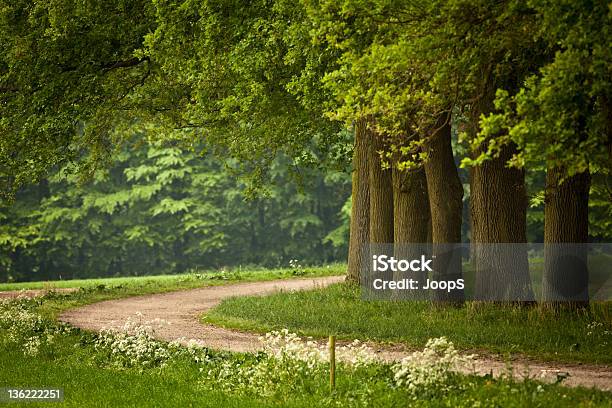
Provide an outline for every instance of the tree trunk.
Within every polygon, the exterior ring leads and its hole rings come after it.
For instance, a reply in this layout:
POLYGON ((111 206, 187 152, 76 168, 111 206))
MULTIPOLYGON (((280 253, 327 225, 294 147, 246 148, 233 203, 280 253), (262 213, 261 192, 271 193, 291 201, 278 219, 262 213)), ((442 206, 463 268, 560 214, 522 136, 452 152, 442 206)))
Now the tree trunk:
POLYGON ((386 149, 383 139, 380 135, 371 134, 370 157, 371 160, 369 168, 370 202, 370 242, 374 244, 382 244, 386 243, 390 244, 394 242, 393 196, 392 177, 392 173, 391 169, 383 169, 379 152, 386 149))
POLYGON ((395 244, 410 243, 427 243, 430 221, 430 212, 427 188, 427 182, 424 169, 421 168, 407 171, 400 171, 394 168, 392 172, 393 190, 393 222, 394 230, 393 235, 395 244))
MULTIPOLYGON (((392 171, 393 186, 394 226, 394 237, 393 254, 396 259, 417 259, 428 250, 428 239, 430 227, 429 201, 427 191, 427 184, 424 169, 420 168, 413 170, 401 171, 394 167, 392 171)), ((418 300, 424 299, 422 291, 412 291, 398 290, 393 293, 393 298, 397 300, 418 300)), ((426 272, 404 272, 398 271, 393 274, 396 281, 412 278, 420 282, 425 282, 426 272)))
POLYGON ((454 159, 451 143, 451 121, 446 119, 440 123, 440 129, 430 136, 425 143, 427 155, 427 159, 424 166, 427 177, 427 182, 432 220, 432 243, 461 243, 461 233, 463 200, 463 188, 454 159))
POLYGON ((366 259, 366 247, 369 243, 370 239, 370 192, 369 185, 370 161, 369 157, 370 153, 370 134, 367 128, 367 123, 365 119, 361 119, 355 122, 355 139, 353 161, 352 184, 352 199, 348 262, 347 281, 355 283, 359 283, 361 271, 369 265, 369 259, 366 259))
POLYGON ((534 297, 531 288, 526 245, 511 246, 507 243, 526 243, 526 217, 527 201, 523 170, 507 167, 507 162, 515 152, 514 146, 505 146, 499 156, 486 161, 482 165, 471 168, 471 224, 473 261, 476 275, 476 300, 495 301, 534 302, 534 297))
POLYGON ((543 281, 543 301, 546 308, 557 310, 561 308, 573 309, 588 308, 589 303, 587 258, 588 226, 588 207, 590 183, 590 175, 588 171, 569 177, 560 183, 565 173, 563 168, 548 168, 546 180, 544 237, 545 247, 545 259, 543 281))
MULTIPOLYGON (((450 117, 443 116, 437 124, 437 130, 425 140, 425 146, 427 157, 424 166, 426 176, 431 217, 431 237, 433 246, 432 250, 434 271, 433 279, 454 280, 462 278, 462 269, 460 248, 461 238, 463 200, 463 188, 454 159, 451 142, 451 124, 450 117)), ((435 299, 457 303, 463 301, 463 291, 457 291, 450 294, 441 291, 435 299)))

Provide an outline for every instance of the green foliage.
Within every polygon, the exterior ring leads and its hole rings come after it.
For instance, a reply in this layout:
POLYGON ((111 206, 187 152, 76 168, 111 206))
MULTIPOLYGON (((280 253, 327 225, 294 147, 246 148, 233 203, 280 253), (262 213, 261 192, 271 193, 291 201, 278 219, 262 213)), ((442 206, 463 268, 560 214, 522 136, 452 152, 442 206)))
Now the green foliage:
POLYGON ((1 216, 6 220, 0 227, 4 279, 41 279, 175 273, 190 269, 252 264, 273 266, 286 265, 291 258, 306 264, 330 262, 342 259, 346 250, 346 237, 338 236, 333 245, 324 241, 329 232, 347 223, 346 217, 339 218, 339 213, 349 193, 348 175, 333 172, 324 177, 313 171, 303 174, 304 182, 301 187, 292 182, 286 159, 277 159, 271 169, 272 184, 265 195, 246 200, 244 194, 245 186, 231 169, 210 155, 199 157, 180 148, 157 143, 152 145, 132 146, 119 154, 116 163, 106 171, 100 172, 92 183, 80 187, 76 176, 66 168, 39 185, 22 191, 16 204, 2 209, 1 216))
POLYGON ((521 149, 509 164, 516 166, 542 167, 545 160, 547 165, 564 169, 568 176, 588 170, 594 173, 601 172, 605 177, 610 178, 610 131, 612 80, 612 51, 609 43, 612 33, 612 11, 608 1, 560 1, 534 0, 529 3, 537 17, 538 30, 533 34, 546 45, 545 61, 533 75, 528 76, 517 91, 502 89, 497 91, 496 106, 499 111, 483 119, 483 136, 491 136, 503 131, 508 132, 493 145, 489 145, 484 154, 494 154, 503 144, 514 143, 521 149))
POLYGON ((368 117, 378 132, 386 137, 389 146, 386 155, 401 169, 419 165, 428 158, 420 151, 424 139, 440 126, 439 119, 451 112, 461 132, 473 137, 478 133, 477 123, 479 115, 490 110, 496 87, 513 88, 517 79, 533 68, 539 62, 536 53, 540 46, 531 34, 534 18, 533 13, 524 3, 512 1, 495 2, 455 0, 404 2, 372 1, 348 1, 341 2, 325 1, 314 3, 309 11, 315 27, 313 31, 314 38, 340 54, 337 66, 331 68, 321 80, 336 99, 336 104, 329 107, 331 117, 349 122, 360 117, 368 117))
POLYGON ((83 167, 86 172, 93 170, 96 161, 101 160, 114 150, 115 139, 107 131, 130 111, 130 100, 125 97, 147 77, 151 69, 151 61, 134 56, 134 51, 142 46, 144 35, 152 29, 152 3, 146 0, 140 1, 77 2, 70 0, 43 2, 3 0, 0 4, 0 85, 0 179, 3 194, 13 194, 22 184, 40 179, 51 168, 79 158, 84 151, 89 152, 90 162, 83 167))
MULTIPOLYGON (((612 87, 610 32, 611 12, 607 1, 537 1, 524 2, 509 0, 499 2, 454 0, 403 2, 345 0, 306 2, 308 15, 313 24, 311 32, 314 41, 329 54, 337 56, 335 64, 328 64, 320 82, 332 97, 325 106, 328 116, 350 125, 356 118, 367 117, 372 127, 386 138, 388 147, 382 154, 390 164, 402 169, 421 165, 427 158, 421 149, 424 140, 439 126, 439 117, 450 111, 453 127, 459 134, 460 143, 452 148, 465 167, 476 166, 498 155, 505 146, 519 147, 507 165, 525 167, 539 176, 527 178, 529 191, 535 199, 543 188, 538 172, 547 166, 560 166, 570 175, 589 169, 594 172, 590 221, 591 237, 608 240, 611 198, 609 185, 612 179, 610 160, 612 142, 610 138, 612 87)), ((528 217, 529 240, 543 240, 543 202, 532 201, 528 217)))
MULTIPOLYGON (((301 177, 303 169, 346 169, 351 156, 351 134, 341 128, 364 116, 389 142, 383 156, 402 170, 427 160, 420 147, 445 113, 452 113, 453 129, 463 136, 454 149, 467 165, 479 165, 508 145, 519 146, 510 164, 538 171, 547 165, 562 166, 569 175, 589 168, 594 175, 591 210, 592 236, 606 240, 610 230, 610 104, 611 86, 610 7, 605 0, 551 1, 420 0, 407 2, 379 0, 260 1, 107 1, 102 4, 64 0, 41 3, 0 0, 0 89, 0 193, 10 196, 33 180, 40 183, 21 190, 19 207, 0 211, 0 245, 7 250, 0 254, 0 265, 5 271, 22 262, 21 270, 73 270, 94 252, 104 257, 100 265, 85 265, 114 274, 122 264, 133 272, 176 270, 191 265, 229 264, 228 243, 240 248, 242 261, 272 264, 295 258, 308 263, 307 249, 323 254, 319 259, 334 259, 346 243, 346 206, 340 223, 335 218, 344 199, 328 204, 320 197, 333 195, 335 181, 320 180, 304 192, 283 185, 301 177), (138 164, 121 148, 134 126, 156 131, 144 133, 146 139, 178 143, 141 155, 138 164), (202 147, 227 160, 226 167, 215 165, 204 170, 177 150, 179 145, 196 151, 202 147), (241 190, 263 189, 269 181, 268 197, 243 203, 241 190), (83 175, 94 176, 94 187, 62 193, 60 186, 72 189, 83 175), (43 176, 61 167, 68 170, 46 182, 43 176), (282 249, 261 238, 267 234, 283 242, 282 249), (235 174, 248 175, 245 186, 234 184, 235 174), (104 171, 113 154, 122 165, 104 171), (282 207, 287 218, 269 217, 282 207), (154 263, 147 251, 161 254, 154 263), (164 233, 175 228, 181 232, 175 236, 164 233), (316 243, 304 246, 306 235, 316 243)), ((533 201, 530 238, 540 236, 542 205, 533 201)))
MULTIPOLYGON (((142 52, 158 65, 157 77, 146 84, 143 93, 156 95, 165 100, 174 100, 163 113, 174 125, 184 128, 188 138, 205 139, 208 146, 235 159, 235 167, 250 176, 250 181, 256 186, 273 177, 270 172, 276 157, 282 155, 292 158, 297 165, 321 166, 337 145, 346 142, 339 126, 321 117, 319 108, 295 97, 290 91, 292 84, 307 65, 308 56, 302 50, 309 40, 303 8, 300 3, 284 1, 257 1, 246 3, 229 0, 217 0, 208 2, 154 2, 157 28, 146 36, 142 52)), ((345 155, 342 166, 346 166, 350 155, 345 155)))
MULTIPOLYGON (((114 0, 100 4, 60 0, 40 5, 25 1, 4 1, 0 3, 0 43, 5 51, 0 58, 0 172, 1 192, 10 198, 23 184, 39 180, 55 167, 78 161, 80 176, 91 176, 96 170, 109 164, 109 159, 123 142, 124 132, 116 131, 137 122, 155 124, 169 130, 180 129, 180 137, 193 146, 204 139, 208 147, 237 160, 234 166, 250 176, 252 184, 257 187, 270 178, 268 172, 279 154, 293 158, 298 165, 320 166, 328 154, 332 156, 345 141, 339 126, 321 117, 317 103, 298 100, 289 90, 304 68, 318 57, 309 50, 308 24, 301 5, 286 1, 245 3, 223 0, 209 2, 137 1, 114 0), (313 155, 308 149, 314 146, 319 150, 313 155)), ((342 158, 345 167, 351 152, 342 158)), ((161 132, 159 138, 171 137, 161 132)))
POLYGON ((589 234, 603 242, 610 242, 612 239, 612 177, 602 172, 598 172, 592 176, 592 182, 589 203, 589 234))
POLYGON ((350 218, 352 205, 352 197, 349 196, 347 200, 342 207, 340 215, 342 221, 339 227, 333 230, 325 237, 324 241, 329 242, 335 247, 342 247, 348 245, 348 241, 347 239, 349 235, 350 218))

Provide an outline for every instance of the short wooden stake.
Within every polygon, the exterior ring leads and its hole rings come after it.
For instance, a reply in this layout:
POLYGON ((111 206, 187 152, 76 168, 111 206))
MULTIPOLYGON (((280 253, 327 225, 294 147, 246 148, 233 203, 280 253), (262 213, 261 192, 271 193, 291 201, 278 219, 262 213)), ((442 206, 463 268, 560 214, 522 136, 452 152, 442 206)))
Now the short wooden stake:
POLYGON ((330 369, 330 392, 333 392, 335 388, 335 370, 336 366, 335 357, 335 335, 330 335, 329 338, 329 347, 330 369))

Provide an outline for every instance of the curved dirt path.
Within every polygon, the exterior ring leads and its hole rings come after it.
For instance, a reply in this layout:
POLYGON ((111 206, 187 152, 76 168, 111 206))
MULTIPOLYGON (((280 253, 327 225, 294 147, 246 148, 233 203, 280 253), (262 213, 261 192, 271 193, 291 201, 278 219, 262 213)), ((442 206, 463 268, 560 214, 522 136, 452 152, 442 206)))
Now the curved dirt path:
POLYGON ((259 349, 260 343, 256 334, 237 331, 204 324, 199 321, 200 315, 218 305, 223 299, 235 296, 262 295, 269 294, 280 290, 287 291, 311 289, 342 281, 344 277, 337 276, 319 278, 278 280, 221 285, 112 300, 95 303, 66 311, 58 319, 83 329, 98 331, 104 328, 121 328, 129 317, 134 319, 139 312, 138 318, 144 322, 159 319, 166 323, 155 327, 155 333, 159 338, 169 341, 185 339, 185 342, 193 339, 206 346, 215 349, 223 349, 240 352, 252 352, 259 349))
MULTIPOLYGON (((305 290, 323 286, 342 281, 341 276, 318 278, 278 280, 271 281, 233 284, 119 299, 101 302, 66 311, 60 316, 60 320, 82 329, 99 331, 104 328, 121 328, 129 317, 134 319, 136 315, 143 321, 162 320, 167 322, 156 329, 156 336, 167 341, 179 340, 185 343, 189 340, 194 340, 201 344, 214 349, 221 349, 239 352, 251 352, 261 349, 257 334, 227 329, 201 323, 198 316, 216 306, 224 299, 235 296, 265 295, 281 290, 286 291, 305 290)), ((513 370, 509 372, 507 363, 495 357, 478 356, 475 364, 474 371, 481 374, 493 373, 494 376, 511 375, 517 378, 535 378, 547 381, 555 381, 557 377, 569 375, 563 382, 564 385, 594 387, 606 390, 612 390, 612 367, 581 364, 565 364, 530 361, 522 358, 512 361, 513 370)), ((401 346, 389 346, 372 343, 368 344, 377 352, 382 360, 391 361, 399 360, 410 352, 401 346)))

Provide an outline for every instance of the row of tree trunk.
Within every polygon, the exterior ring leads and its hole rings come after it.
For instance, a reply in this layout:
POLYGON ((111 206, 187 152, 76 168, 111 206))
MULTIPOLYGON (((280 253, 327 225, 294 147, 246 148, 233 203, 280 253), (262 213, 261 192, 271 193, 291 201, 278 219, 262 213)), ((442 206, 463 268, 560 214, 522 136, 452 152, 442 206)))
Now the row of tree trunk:
MULTIPOLYGON (((424 136, 423 148, 428 156, 420 168, 407 171, 383 167, 379 152, 387 150, 384 138, 374 132, 367 118, 355 122, 352 205, 347 280, 359 282, 361 271, 367 270, 370 260, 365 258, 368 244, 433 243, 433 271, 445 271, 444 280, 456 279, 462 276, 461 257, 451 248, 461 241, 463 198, 464 192, 455 161, 451 143, 451 115, 441 115, 432 134, 424 136)), ((470 211, 471 257, 476 276, 476 297, 481 300, 499 301, 505 299, 526 302, 533 302, 526 246, 518 246, 509 252, 507 244, 496 246, 491 244, 526 243, 526 222, 527 200, 524 171, 506 166, 515 151, 514 146, 505 146, 500 155, 470 169, 470 211)), ((554 168, 548 169, 545 198, 545 244, 588 242, 588 207, 589 177, 588 172, 564 179, 564 169, 554 168)), ((560 245, 546 245, 543 284, 543 298, 549 304, 558 305, 559 295, 571 293, 572 307, 588 305, 588 295, 584 290, 588 285, 588 274, 585 268, 567 265, 567 248, 560 245)), ((449 297, 438 300, 461 303, 461 294, 449 297)), ((586 259, 586 252, 576 251, 574 259, 586 259)))

